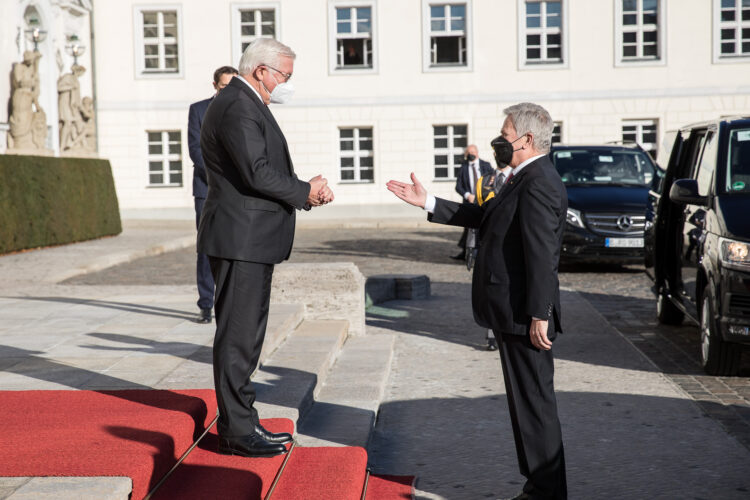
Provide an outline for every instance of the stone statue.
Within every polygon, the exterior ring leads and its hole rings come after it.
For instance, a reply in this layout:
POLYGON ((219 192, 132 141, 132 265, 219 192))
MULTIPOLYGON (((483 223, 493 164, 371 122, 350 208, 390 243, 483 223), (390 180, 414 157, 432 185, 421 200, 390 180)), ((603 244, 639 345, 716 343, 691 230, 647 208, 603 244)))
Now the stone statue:
POLYGON ((39 78, 39 61, 41 53, 33 51, 26 51, 22 62, 13 64, 11 79, 12 83, 11 108, 11 115, 9 121, 8 150, 25 151, 45 149, 47 131, 46 116, 38 101, 40 91, 39 78))
POLYGON ((81 110, 84 122, 83 145, 84 150, 90 153, 96 153, 96 131, 95 112, 93 99, 87 96, 82 99, 82 108, 81 110))
POLYGON ((84 126, 83 119, 81 112, 82 105, 81 100, 79 78, 85 71, 84 67, 76 64, 71 67, 71 73, 67 73, 60 76, 57 83, 58 97, 58 107, 60 130, 60 148, 61 152, 67 151, 74 148, 77 138, 82 134, 84 126))
POLYGON ((81 99, 79 78, 84 74, 85 68, 75 63, 71 69, 71 73, 61 75, 57 82, 60 131, 60 153, 95 153, 96 149, 95 140, 95 129, 93 100, 89 97, 81 99))

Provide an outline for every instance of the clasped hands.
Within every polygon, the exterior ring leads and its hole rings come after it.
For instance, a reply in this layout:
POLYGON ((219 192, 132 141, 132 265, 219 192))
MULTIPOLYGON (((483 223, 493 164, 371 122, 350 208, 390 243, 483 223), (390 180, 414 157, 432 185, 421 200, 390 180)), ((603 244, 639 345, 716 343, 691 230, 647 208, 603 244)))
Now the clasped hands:
POLYGON ((320 206, 332 202, 334 199, 334 195, 327 183, 327 179, 323 178, 321 174, 309 180, 311 187, 307 202, 311 206, 320 206))

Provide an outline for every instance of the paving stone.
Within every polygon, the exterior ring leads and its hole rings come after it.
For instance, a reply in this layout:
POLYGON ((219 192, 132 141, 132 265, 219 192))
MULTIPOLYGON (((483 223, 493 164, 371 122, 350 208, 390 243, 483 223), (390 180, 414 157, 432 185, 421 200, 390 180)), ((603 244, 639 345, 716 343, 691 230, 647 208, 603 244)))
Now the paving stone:
POLYGON ((132 491, 132 480, 128 477, 38 477, 30 479, 5 498, 9 500, 33 500, 46 499, 75 500, 128 500, 132 491))

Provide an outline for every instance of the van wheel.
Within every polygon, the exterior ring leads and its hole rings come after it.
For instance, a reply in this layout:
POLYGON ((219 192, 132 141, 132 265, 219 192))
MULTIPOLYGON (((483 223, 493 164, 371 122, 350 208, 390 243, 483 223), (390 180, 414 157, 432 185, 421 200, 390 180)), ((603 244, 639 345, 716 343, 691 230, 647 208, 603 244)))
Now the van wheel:
POLYGON ((706 285, 701 298, 701 316, 700 320, 701 342, 701 360, 704 371, 709 375, 728 376, 736 375, 739 370, 741 351, 737 345, 726 342, 722 339, 718 331, 717 322, 714 316, 714 306, 710 288, 706 285))
POLYGON ((664 292, 659 292, 657 299, 657 315, 659 323, 670 325, 680 325, 684 318, 684 313, 674 305, 664 292))

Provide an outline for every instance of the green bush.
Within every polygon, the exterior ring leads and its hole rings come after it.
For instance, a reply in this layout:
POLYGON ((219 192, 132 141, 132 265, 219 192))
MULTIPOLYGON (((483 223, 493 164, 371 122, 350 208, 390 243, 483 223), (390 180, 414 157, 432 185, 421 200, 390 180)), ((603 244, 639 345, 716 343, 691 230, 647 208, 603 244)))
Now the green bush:
POLYGON ((0 254, 23 249, 63 244, 119 234, 122 230, 117 199, 109 160, 45 157, 35 156, 0 155, 0 254))

